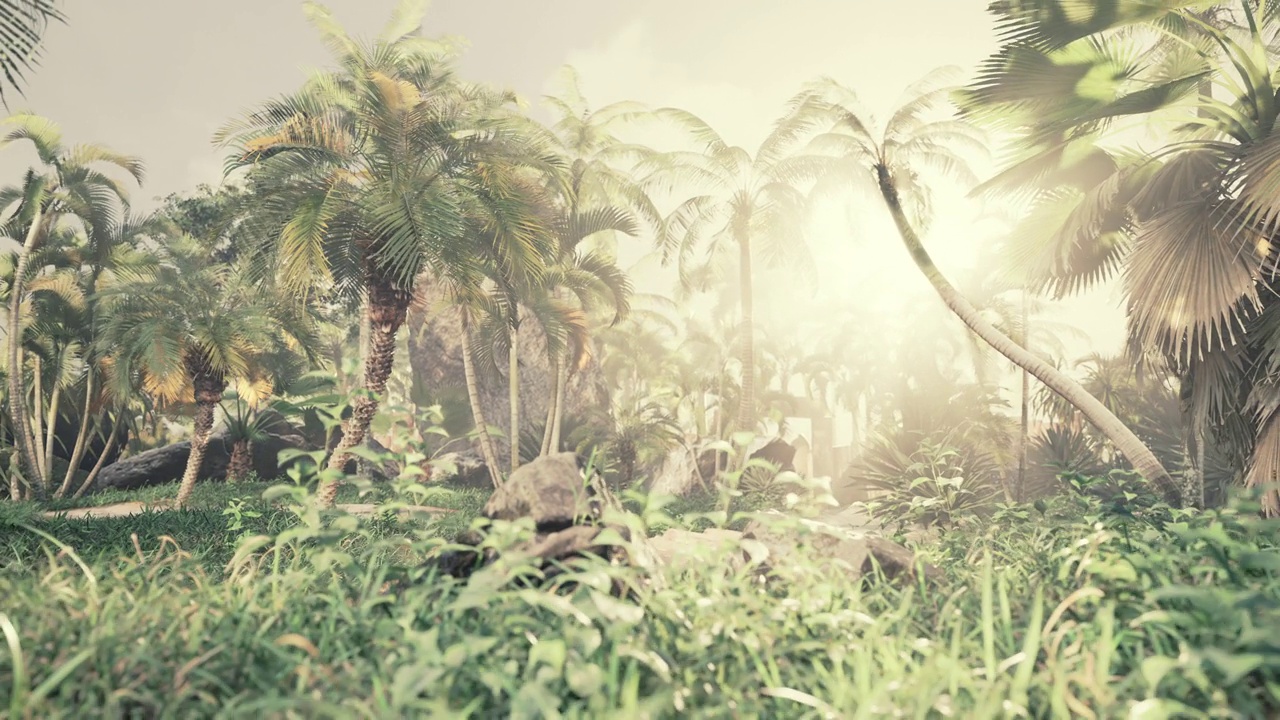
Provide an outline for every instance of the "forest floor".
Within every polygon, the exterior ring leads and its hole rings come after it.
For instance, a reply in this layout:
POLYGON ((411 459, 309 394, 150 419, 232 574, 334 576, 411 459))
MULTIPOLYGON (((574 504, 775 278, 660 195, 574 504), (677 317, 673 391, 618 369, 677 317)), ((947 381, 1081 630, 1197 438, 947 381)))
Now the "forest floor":
MULTIPOLYGON (((429 513, 400 523, 375 511, 386 498, 344 487, 338 501, 370 515, 319 514, 265 483, 205 483, 182 512, 165 511, 176 485, 47 504, 0 504, 0 717, 180 717, 184 718, 393 717, 697 717, 701 718, 944 717, 1280 717, 1280 656, 1273 635, 1280 622, 1280 528, 1248 504, 1201 512, 1134 504, 1120 512, 1090 496, 1064 494, 1037 506, 1004 506, 913 544, 941 574, 909 584, 846 576, 801 553, 764 579, 712 555, 671 573, 666 583, 650 587, 633 569, 590 558, 574 562, 543 591, 530 584, 537 568, 498 563, 458 582, 426 564, 478 516, 488 493, 463 489, 427 496, 429 513)), ((665 505, 665 526, 703 530, 741 526, 742 518, 717 512, 714 498, 665 505)))

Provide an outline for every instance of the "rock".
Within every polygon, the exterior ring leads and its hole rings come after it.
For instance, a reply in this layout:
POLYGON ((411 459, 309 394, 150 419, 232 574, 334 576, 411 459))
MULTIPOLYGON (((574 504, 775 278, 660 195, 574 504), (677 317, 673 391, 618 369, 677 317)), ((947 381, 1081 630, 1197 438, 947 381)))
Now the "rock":
MULTIPOLYGON (((824 522, 786 517, 779 513, 766 513, 750 522, 743 532, 743 539, 757 541, 768 552, 762 563, 765 573, 781 565, 795 562, 799 548, 806 547, 824 570, 841 570, 865 577, 873 574, 878 566, 888 580, 906 577, 914 580, 916 576, 915 556, 912 551, 888 539, 865 532, 850 531, 824 522)), ((942 575, 938 569, 922 562, 925 579, 936 580, 942 575)))
MULTIPOLYGON (((631 540, 630 529, 623 524, 609 524, 610 512, 623 513, 621 506, 597 474, 585 479, 574 453, 560 453, 539 458, 519 468, 490 498, 481 513, 484 520, 479 529, 463 533, 458 539, 459 544, 478 547, 494 523, 533 519, 534 537, 506 550, 505 555, 514 558, 535 558, 544 578, 548 580, 563 571, 557 565, 575 557, 591 554, 610 560, 650 568, 658 566, 656 559, 643 541, 633 544, 634 556, 629 556, 624 548, 599 540, 605 529, 612 529, 624 540, 631 540)), ((438 562, 440 569, 457 578, 468 578, 479 566, 492 564, 500 556, 491 548, 484 551, 465 549, 442 554, 438 562)))
MULTIPOLYGON (((752 562, 758 562, 761 573, 767 575, 775 568, 794 563, 802 546, 816 558, 824 571, 841 571, 856 579, 874 575, 877 565, 888 580, 915 577, 915 555, 910 550, 875 534, 849 532, 825 523, 799 520, 774 513, 754 521, 742 532, 723 529, 710 529, 702 533, 673 528, 649 541, 657 561, 670 570, 680 569, 707 562, 727 563, 731 570, 737 571, 752 562), (796 523, 800 524, 807 532, 802 532, 796 523)), ((933 581, 940 577, 940 571, 925 564, 925 577, 933 581)))
POLYGON ((658 471, 654 475, 648 487, 649 493, 656 495, 667 495, 677 497, 686 497, 699 487, 706 488, 708 479, 715 473, 713 468, 710 475, 699 476, 699 469, 693 461, 692 453, 686 447, 678 447, 669 451, 658 471))
MULTIPOLYGON (((146 451, 104 467, 89 493, 107 489, 130 490, 179 481, 184 473, 190 452, 190 441, 183 441, 146 451)), ((277 478, 282 472, 278 454, 285 449, 307 449, 301 434, 294 432, 292 426, 275 423, 268 432, 267 440, 253 443, 253 468, 260 478, 277 478)), ((201 480, 225 480, 232 445, 224 431, 212 435, 203 460, 199 476, 201 480)))
MULTIPOLYGON (((455 436, 466 434, 473 428, 461 357, 462 333, 457 309, 440 283, 420 282, 406 322, 408 339, 408 360, 412 369, 414 402, 421 406, 440 403, 446 410, 446 429, 455 436)), ((519 394, 521 410, 520 434, 536 433, 539 442, 546 420, 553 379, 546 349, 546 340, 538 322, 521 322, 519 332, 519 394)), ((570 374, 565 393, 565 422, 590 416, 610 407, 608 387, 596 352, 593 348, 584 358, 583 365, 570 374)), ((480 404, 487 422, 509 432, 510 412, 507 358, 501 357, 495 362, 484 362, 478 357, 476 368, 480 404)), ((495 447, 499 467, 510 467, 509 441, 495 437, 495 447)), ((447 439, 432 435, 428 440, 428 454, 437 451, 447 439)), ((561 442, 566 444, 571 427, 563 427, 561 442)))
POLYGON ((522 466, 493 494, 482 510, 482 515, 491 520, 514 521, 524 517, 531 517, 538 532, 551 532, 564 529, 575 523, 575 519, 586 516, 588 512, 586 505, 587 488, 577 464, 576 456, 571 453, 561 453, 544 457, 522 466))
POLYGON ((749 459, 762 459, 774 465, 779 472, 794 472, 795 468, 793 464, 797 449, 781 438, 773 438, 762 447, 751 454, 749 459))
POLYGON ((438 478, 443 482, 456 487, 491 490, 494 486, 480 452, 474 449, 468 449, 462 451, 442 454, 437 458, 445 463, 454 465, 451 473, 447 471, 438 478))
POLYGON ((736 571, 744 564, 746 557, 741 546, 742 532, 716 528, 711 528, 701 532, 672 528, 660 535, 649 539, 649 546, 661 565, 673 570, 711 561, 727 561, 732 569, 736 571))

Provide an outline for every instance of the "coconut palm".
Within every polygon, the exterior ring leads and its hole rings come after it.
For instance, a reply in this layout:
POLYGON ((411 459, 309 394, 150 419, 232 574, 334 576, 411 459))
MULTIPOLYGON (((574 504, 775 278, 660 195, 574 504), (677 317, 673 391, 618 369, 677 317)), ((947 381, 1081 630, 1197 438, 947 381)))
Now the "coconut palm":
POLYGON ((969 123, 938 116, 947 108, 952 92, 944 75, 937 72, 911 89, 880 132, 853 92, 829 79, 812 83, 808 97, 827 103, 833 119, 831 130, 814 138, 808 152, 835 157, 832 178, 859 183, 881 197, 909 254, 950 310, 987 344, 1070 401, 1105 434, 1146 480, 1154 485, 1171 503, 1179 501, 1179 490, 1166 469, 1133 432, 1071 378, 1017 344, 995 326, 939 271, 919 235, 929 219, 929 174, 967 182, 977 181, 969 165, 970 153, 986 150, 980 134, 969 123))
POLYGON ((284 339, 300 349, 313 346, 305 313, 295 313, 296 304, 263 288, 243 267, 216 263, 207 248, 188 236, 173 237, 152 252, 131 251, 117 263, 112 284, 99 293, 107 319, 101 343, 117 352, 112 381, 120 389, 138 386, 163 405, 193 399, 195 407, 190 456, 174 503, 184 507, 192 495, 215 419, 215 411, 226 389, 234 383, 241 397, 269 395, 271 380, 266 374, 262 357, 284 339))
MULTIPOLYGON (((998 191, 1015 184, 1034 190, 1036 233, 1026 233, 1023 259, 1044 289, 1062 294, 1123 274, 1128 302, 1132 355, 1156 347, 1182 384, 1188 459, 1201 457, 1205 443, 1222 444, 1249 485, 1268 484, 1280 466, 1279 390, 1269 378, 1276 323, 1274 246, 1278 213, 1277 121, 1275 42, 1280 30, 1280 4, 1271 0, 1207 4, 1179 1, 1155 4, 1129 0, 1110 0, 1114 11, 1077 26, 1051 14, 1045 1, 992 7, 1007 29, 1004 48, 987 62, 967 97, 968 111, 987 122, 1026 128, 1021 157, 986 187, 998 191), (1063 92, 1072 77, 1095 77, 1089 92, 1063 92), (1135 151, 1139 140, 1152 151, 1135 151)), ((1183 490, 1195 503, 1203 498, 1203 471, 1192 461, 1183 490)), ((1267 493, 1267 511, 1280 513, 1280 492, 1267 493)))
MULTIPOLYGON (((530 127, 511 110, 514 97, 462 82, 453 75, 454 52, 449 45, 419 36, 424 4, 407 0, 398 6, 385 30, 371 44, 354 41, 322 6, 307 2, 305 11, 341 64, 339 70, 319 73, 298 93, 272 102, 220 133, 220 140, 238 145, 231 167, 252 167, 257 193, 254 224, 263 238, 262 255, 271 257, 285 286, 301 292, 315 285, 339 295, 366 297, 368 340, 362 391, 353 401, 351 417, 343 423, 343 436, 327 462, 333 475, 344 467, 350 449, 364 440, 391 372, 397 333, 404 321, 416 280, 425 270, 437 277, 480 262, 468 237, 477 211, 483 211, 500 246, 491 256, 505 276, 535 275, 540 271, 545 229, 522 191, 530 172, 545 172, 553 163, 531 139, 530 127)), ((322 482, 319 503, 330 506, 337 492, 336 477, 322 482)))
POLYGON ((676 191, 696 193, 683 200, 663 222, 656 240, 665 260, 678 256, 682 279, 691 279, 697 252, 736 253, 742 330, 741 337, 742 386, 737 419, 742 429, 754 429, 756 422, 753 286, 753 264, 759 254, 766 261, 805 261, 803 230, 808 203, 799 184, 810 179, 813 165, 793 155, 798 141, 819 119, 811 103, 796 102, 754 153, 727 143, 708 123, 686 111, 675 108, 660 108, 654 114, 685 131, 698 149, 645 155, 637 164, 648 188, 669 193, 676 191))
POLYGON ((6 82, 0 83, 0 101, 7 105, 4 93, 5 87, 21 92, 23 70, 31 69, 38 61, 41 41, 50 21, 65 22, 65 17, 57 6, 57 0, 0 0, 0 70, 6 82))

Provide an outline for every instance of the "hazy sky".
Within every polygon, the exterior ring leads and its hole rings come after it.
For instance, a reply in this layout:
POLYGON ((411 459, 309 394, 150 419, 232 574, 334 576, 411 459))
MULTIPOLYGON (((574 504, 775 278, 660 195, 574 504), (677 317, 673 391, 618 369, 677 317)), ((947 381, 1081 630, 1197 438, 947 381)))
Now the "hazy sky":
MULTIPOLYGON (((588 98, 601 104, 623 98, 659 105, 678 104, 704 116, 733 141, 753 144, 802 82, 824 73, 857 87, 873 105, 889 103, 911 82, 941 63, 971 66, 994 47, 984 0, 918 0, 905 4, 880 0, 551 0, 436 0, 430 8, 426 32, 462 36, 470 42, 461 67, 466 76, 514 89, 536 105, 559 67, 569 62, 579 68, 588 98)), ((29 108, 58 121, 71 141, 95 141, 145 158, 150 176, 141 197, 153 197, 219 179, 221 158, 210 144, 211 133, 225 120, 269 97, 297 88, 308 69, 328 64, 327 53, 304 18, 299 0, 66 0, 67 25, 49 30, 43 64, 30 75, 25 97, 11 100, 11 109, 29 108)), ((395 0, 332 0, 326 3, 353 34, 372 35, 381 28, 395 0)), ((26 162, 7 150, 0 158, 5 173, 26 162)))
MULTIPOLYGON (((511 88, 529 100, 536 111, 559 67, 572 63, 579 71, 586 96, 596 106, 623 99, 687 108, 709 121, 731 142, 754 147, 802 82, 826 74, 858 90, 867 106, 882 113, 913 82, 940 65, 958 65, 967 72, 996 46, 985 0, 657 0, 435 0, 428 15, 426 33, 463 36, 470 42, 461 66, 464 76, 511 88)), ((303 16, 300 0, 66 0, 67 25, 49 29, 42 66, 29 74, 25 96, 11 99, 10 109, 31 109, 60 123, 69 142, 94 141, 145 159, 149 176, 136 198, 140 206, 151 206, 149 199, 221 180, 222 153, 211 145, 211 134, 226 120, 272 96, 296 89, 309 69, 329 64, 328 54, 303 16)), ((381 28, 396 0, 331 0, 327 4, 354 35, 372 35, 381 28)), ((886 277, 882 262, 910 274, 904 252, 889 243, 855 263, 862 272, 886 277)), ((1097 321, 1109 304, 1096 298, 1086 303, 1094 340, 1108 347, 1120 339, 1118 323, 1097 321)), ((943 268, 967 256, 962 238, 930 239, 943 268)), ((17 149, 0 150, 0 178, 15 178, 34 159, 17 149)), ((963 236, 969 218, 960 218, 936 230, 963 236)), ((825 269, 854 264, 847 253, 825 269)))

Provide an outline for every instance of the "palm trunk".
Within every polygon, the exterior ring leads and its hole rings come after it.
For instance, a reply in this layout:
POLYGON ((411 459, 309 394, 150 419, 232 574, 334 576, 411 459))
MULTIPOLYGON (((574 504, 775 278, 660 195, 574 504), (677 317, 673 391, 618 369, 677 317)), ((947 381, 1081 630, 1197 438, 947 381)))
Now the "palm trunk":
POLYGON ((246 438, 238 438, 233 443, 227 471, 226 482, 231 483, 243 482, 247 477, 252 467, 251 442, 246 438))
POLYGON ((44 423, 43 366, 40 356, 36 354, 34 358, 33 377, 33 402, 34 406, 28 414, 32 421, 33 427, 32 431, 33 449, 35 454, 37 477, 35 481, 39 486, 41 496, 45 496, 47 492, 46 471, 43 452, 39 443, 44 436, 44 423))
POLYGON ((111 431, 104 444, 103 450, 81 486, 76 491, 72 497, 80 499, 93 485, 105 464, 105 460, 116 441, 124 424, 118 412, 111 431))
POLYGON ((94 380, 95 375, 93 367, 87 368, 85 383, 85 396, 80 425, 70 458, 68 467, 61 484, 53 497, 60 498, 64 497, 70 490, 75 474, 87 450, 90 431, 91 406, 95 389, 94 380))
POLYGON ((187 506, 193 493, 214 423, 216 403, 198 400, 195 415, 191 448, 187 464, 175 501, 176 508, 183 508, 187 506))
POLYGON ((56 423, 62 397, 61 389, 56 384, 50 399, 45 431, 46 433, 42 482, 47 491, 52 485, 53 464, 54 456, 54 446, 56 439, 56 423))
POLYGON ((501 477, 497 455, 480 400, 480 395, 471 348, 470 326, 464 309, 462 319, 462 344, 461 349, 465 381, 470 405, 482 455, 492 482, 495 488, 501 486, 501 477))
POLYGON ((519 307, 513 304, 508 357, 509 367, 510 435, 510 468, 513 473, 519 466, 519 420, 520 416, 519 397, 518 337, 519 325, 519 307))
POLYGON ((43 489, 38 480, 40 476, 34 437, 30 433, 30 422, 26 412, 26 400, 22 369, 21 304, 25 291, 25 278, 28 268, 30 255, 40 240, 45 219, 41 204, 40 193, 36 193, 34 209, 29 229, 19 253, 10 294, 8 334, 9 398, 10 417, 19 458, 19 469, 27 481, 32 499, 39 501, 44 499, 43 489))
POLYGON ((556 405, 560 375, 559 371, 561 360, 557 357, 553 357, 551 363, 552 387, 548 399, 547 413, 544 425, 544 431, 539 456, 545 456, 551 452, 553 428, 556 414, 556 405))
POLYGON ((749 236, 744 228, 737 231, 737 242, 740 252, 740 294, 742 335, 741 342, 742 392, 739 405, 738 418, 739 429, 745 431, 753 431, 755 427, 755 400, 754 321, 752 285, 752 267, 751 248, 749 236))
MULTIPOLYGON (((1020 431, 1018 449, 1018 467, 1017 486, 1015 490, 1015 501, 1024 502, 1026 498, 1026 480, 1029 440, 1029 406, 1030 376, 1026 368, 1021 368, 1020 416, 1020 431)), ((1030 352, 1029 337, 1029 298, 1024 288, 1022 302, 1022 346, 1030 352)))
POLYGON ((568 363, 562 360, 558 365, 556 369, 557 374, 555 400, 555 412, 553 418, 550 452, 559 452, 561 446, 562 420, 564 415, 565 397, 569 375, 568 363))
POLYGON ((882 164, 877 164, 879 188, 906 248, 921 271, 933 286, 946 305, 975 333, 1011 362, 1024 369, 1066 400, 1103 433, 1141 476, 1158 489, 1172 506, 1180 503, 1180 490, 1167 471, 1148 447, 1111 412, 1076 381, 1018 345, 983 318, 976 308, 945 278, 933 262, 905 214, 888 168, 882 164))
MULTIPOLYGON (((410 296, 384 283, 371 283, 367 305, 368 351, 365 357, 362 393, 353 400, 351 416, 342 425, 343 434, 329 458, 327 467, 341 476, 352 449, 364 441, 377 411, 393 368, 397 333, 405 319, 410 296)), ((318 505, 322 508, 332 508, 341 482, 336 478, 322 480, 317 492, 318 505)))

